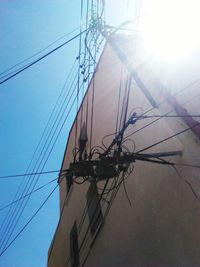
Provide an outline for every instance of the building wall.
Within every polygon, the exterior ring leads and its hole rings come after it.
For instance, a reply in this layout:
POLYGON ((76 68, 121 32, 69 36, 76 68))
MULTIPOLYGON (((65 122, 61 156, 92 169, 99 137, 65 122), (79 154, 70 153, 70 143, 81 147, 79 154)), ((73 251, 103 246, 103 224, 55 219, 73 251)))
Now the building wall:
MULTIPOLYGON (((54 267, 71 266, 70 257, 70 232, 76 220, 77 225, 80 261, 80 266, 95 267, 125 266, 146 267, 164 266, 169 267, 200 266, 200 256, 199 252, 200 242, 199 228, 200 214, 200 204, 196 197, 198 196, 199 176, 198 169, 187 167, 177 167, 177 170, 171 166, 136 161, 134 165, 134 172, 125 180, 126 188, 131 204, 130 205, 126 195, 123 183, 106 195, 101 204, 104 221, 97 233, 92 237, 88 227, 89 223, 86 197, 90 182, 86 182, 80 185, 74 183, 67 195, 66 179, 60 179, 60 204, 61 218, 49 251, 48 267, 54 267), (189 181, 191 185, 184 181, 189 181)), ((116 132, 117 114, 121 114, 123 97, 125 92, 126 83, 129 73, 112 48, 107 44, 99 63, 96 73, 90 85, 70 134, 62 166, 63 170, 68 168, 73 159, 73 150, 75 146, 75 138, 77 147, 81 123, 87 122, 87 130, 89 142, 87 146, 88 151, 95 146, 102 146, 102 140, 106 135, 116 132), (91 136, 91 121, 93 113, 92 134, 91 136), (121 91, 120 104, 118 113, 118 103, 121 91)), ((145 128, 140 129, 156 119, 152 118, 138 121, 127 129, 126 135, 135 132, 125 144, 131 151, 135 143, 135 153, 188 127, 181 118, 168 119, 163 117, 145 128)), ((176 156, 167 159, 178 163, 199 164, 200 152, 198 139, 191 130, 148 149, 145 153, 151 153, 173 151, 182 151, 182 156, 176 156)), ((153 109, 147 98, 132 80, 131 85, 127 114, 131 115, 134 110, 138 115, 148 110, 148 115, 159 115, 171 111, 170 115, 175 113, 170 103, 166 102, 153 109)), ((140 69, 140 74, 158 105, 164 101, 164 96, 159 88, 154 87, 154 80, 150 79, 150 73, 147 67, 140 69)), ((107 147, 112 141, 114 136, 109 136, 103 140, 107 147)), ((182 105, 192 93, 185 91, 184 99, 179 99, 182 105)), ((141 62, 133 61, 133 67, 137 69, 141 62)), ((104 187, 105 181, 98 182, 98 188, 104 187)), ((111 187, 114 179, 110 179, 107 188, 111 187)), ((194 96, 197 88, 193 88, 194 96)))

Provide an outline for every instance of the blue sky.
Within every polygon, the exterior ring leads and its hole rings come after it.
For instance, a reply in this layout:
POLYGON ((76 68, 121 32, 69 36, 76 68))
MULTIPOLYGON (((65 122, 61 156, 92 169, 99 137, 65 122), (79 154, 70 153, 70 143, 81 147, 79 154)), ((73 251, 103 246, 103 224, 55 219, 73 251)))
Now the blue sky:
MULTIPOLYGON (((38 63, 14 78, 8 81, 0 86, 0 176, 21 173, 25 172, 44 129, 50 114, 61 91, 71 67, 77 55, 78 49, 78 39, 77 39, 38 63)), ((67 33, 80 26, 80 0, 0 0, 0 73, 11 66, 41 50, 49 44, 67 33)), ((59 195, 57 190, 32 222, 7 251, 0 258, 0 267, 46 267, 48 249, 55 231, 59 216, 59 195)), ((131 7, 131 0, 106 0, 106 23, 112 25, 118 25, 126 20, 137 16, 131 7)), ((66 123, 47 163, 44 170, 56 170, 60 168, 66 142, 75 112, 73 112, 66 123)), ((14 237, 41 204, 54 187, 56 182, 38 192, 33 194, 18 224, 12 237, 14 237)), ((8 179, 0 179, 0 208, 12 201, 18 187, 23 178, 12 178, 8 179)), ((55 174, 41 176, 37 186, 42 185, 55 178, 55 174)), ((3 233, 1 225, 7 213, 6 209, 0 212, 0 252, 3 233)), ((72 37, 77 31, 54 44, 52 48, 72 37)), ((139 0, 132 0, 132 2, 139 3, 139 0)))
MULTIPOLYGON (((78 39, 61 49, 16 77, 8 81, 0 86, 0 176, 19 173, 24 173, 31 159, 34 150, 37 145, 53 107, 65 81, 78 50, 78 39)), ((0 0, 0 34, 1 38, 0 47, 0 73, 6 69, 42 49, 50 43, 74 29, 80 25, 80 0, 67 1, 39 0, 25 0, 17 1, 0 0)), ((47 251, 57 224, 59 212, 59 198, 57 190, 30 225, 20 236, 16 241, 0 258, 0 267, 39 267, 46 266, 47 251)), ((67 122, 49 159, 44 170, 56 170, 60 168, 67 137, 72 121, 72 115, 67 122)), ((41 204, 54 187, 55 183, 34 194, 31 198, 15 231, 13 236, 17 233, 26 222, 41 204)), ((0 207, 1 207, 12 201, 18 186, 23 178, 0 179, 0 207)), ((109 0, 107 7, 107 16, 111 24, 119 23, 124 20, 126 11, 122 9, 122 1, 117 1, 109 0), (115 2, 120 3, 118 11, 115 8, 115 16, 109 11, 115 2)), ((56 177, 55 175, 42 175, 37 186, 42 185, 56 177)), ((0 211, 0 224, 3 220, 7 210, 0 211)), ((76 32, 62 39, 58 44, 68 39, 78 32, 76 32)), ((0 230, 0 241, 2 233, 0 230)))
MULTIPOLYGON (((0 161, 0 175, 5 175, 15 173, 24 173, 40 137, 57 98, 61 90, 73 61, 77 53, 77 41, 61 49, 30 69, 2 85, 0 89, 0 146, 1 150, 0 161)), ((29 1, 0 1, 0 15, 1 19, 0 28, 1 39, 0 48, 0 72, 7 68, 28 57, 63 35, 78 27, 80 22, 78 1, 29 1)), ((26 230, 0 259, 0 266, 7 267, 18 266, 22 267, 33 266, 46 266, 47 251, 58 219, 58 192, 56 192, 26 230)), ((66 125, 50 158, 45 168, 46 170, 59 169, 63 155, 67 135, 71 122, 69 121, 66 125)), ((31 199, 21 219, 15 232, 16 233, 39 206, 55 185, 51 184, 40 192, 37 192, 31 199)), ((22 178, 15 178, 1 180, 0 193, 1 202, 1 207, 11 201, 22 178)), ((41 185, 55 178, 55 175, 45 175, 40 178, 38 185, 41 185)), ((6 209, 0 213, 0 222, 5 217, 6 209)), ((66 40, 74 34, 62 40, 66 40)))

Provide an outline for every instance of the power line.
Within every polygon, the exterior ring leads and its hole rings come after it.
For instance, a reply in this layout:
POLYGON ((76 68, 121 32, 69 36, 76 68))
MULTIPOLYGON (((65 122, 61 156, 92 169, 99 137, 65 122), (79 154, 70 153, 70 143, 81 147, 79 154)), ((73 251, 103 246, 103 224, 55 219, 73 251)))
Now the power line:
POLYGON ((175 166, 172 166, 175 171, 179 177, 183 180, 190 189, 192 192, 195 198, 200 202, 199 196, 197 195, 192 185, 188 180, 189 179, 187 179, 183 177, 175 166))
POLYGON ((7 251, 7 250, 16 240, 22 233, 32 221, 36 216, 42 208, 46 203, 51 196, 55 191, 57 188, 59 184, 58 183, 46 198, 39 208, 36 211, 27 222, 15 236, 11 241, 3 250, 2 252, 1 250, 0 257, 7 251))
MULTIPOLYGON (((57 136, 57 138, 66 120, 66 119, 65 117, 64 123, 63 123, 59 132, 57 136)), ((76 96, 70 108, 71 111, 72 105, 74 105, 76 98, 76 96)), ((56 137, 56 140, 55 139, 53 146, 55 143, 57 139, 56 137)), ((68 113, 67 117, 69 115, 69 111, 68 113)), ((50 151, 51 153, 52 148, 50 151)), ((70 98, 71 100, 71 97, 70 98)), ((46 164, 46 161, 45 162, 46 164)))
MULTIPOLYGON (((86 17, 88 17, 88 7, 87 9, 87 13, 86 17)), ((87 8, 88 6, 88 0, 87 2, 87 8)), ((92 118, 91 120, 91 125, 92 123, 92 118)), ((90 52, 89 55, 90 57, 90 52)), ((91 9, 92 9, 92 8, 91 7, 91 9)), ((89 52, 89 51, 88 50, 88 52, 89 52)), ((95 53, 96 55, 96 52, 95 53)), ((93 89, 94 89, 94 88, 93 87, 93 89)), ((94 96, 94 95, 93 94, 93 96, 94 96)), ((87 113, 87 112, 86 111, 86 113, 87 113)), ((87 118, 87 115, 86 116, 87 118)), ((92 128, 92 125, 91 126, 92 128)), ((84 215, 83 214, 83 216, 84 216, 84 215)), ((52 252, 52 249, 51 250, 52 252)), ((68 261, 68 260, 67 259, 67 261, 68 261)))
MULTIPOLYGON (((74 103, 73 101, 72 105, 74 103)), ((71 110, 71 109, 70 108, 70 110, 71 110)), ((54 143, 55 143, 55 142, 54 141, 54 143)))
MULTIPOLYGON (((186 86, 184 87, 172 96, 176 96, 178 95, 184 91, 197 84, 200 82, 200 79, 196 79, 196 80, 190 83, 186 86)), ((141 130, 142 130, 156 122, 160 120, 162 118, 157 118, 157 119, 143 126, 130 134, 125 137, 128 138, 131 136, 132 136, 141 130)), ((150 108, 141 115, 139 116, 143 116, 149 112, 150 112, 155 109, 154 108, 150 108)), ((158 107, 167 102, 168 98, 164 99, 166 100, 161 101, 158 105, 158 107)), ((173 111, 175 110, 173 109, 171 110, 164 115, 162 116, 165 116, 169 114, 173 111)), ((192 100, 193 98, 193 96, 190 100, 190 101, 186 101, 184 104, 188 103, 192 100)), ((199 96, 199 95, 200 94, 196 95, 199 96)), ((112 135, 111 133, 110 135, 112 135)))
POLYGON ((173 165, 178 166, 187 167, 200 168, 200 165, 196 165, 184 163, 172 163, 173 165))
MULTIPOLYGON (((83 239, 83 242, 82 243, 85 241, 83 239)), ((87 231, 86 234, 87 236, 87 231)), ((190 115, 189 117, 191 117, 190 115)), ((105 190, 104 188, 103 190, 105 190)), ((80 245, 82 246, 82 244, 80 245)), ((179 117, 180 117, 180 116, 179 115, 179 117)), ((199 116, 198 115, 198 117, 199 117, 199 116)), ((81 249, 81 248, 80 247, 80 249, 81 249)))
MULTIPOLYGON (((25 184, 27 185, 20 184, 22 185, 20 186, 21 188, 24 187, 24 189, 22 189, 22 194, 20 195, 24 195, 28 185, 27 183, 28 183, 31 181, 27 180, 29 181, 25 184)), ((44 134, 47 128, 52 116, 52 114, 51 114, 50 118, 45 129, 43 134, 44 134)), ((2 227, 5 222, 6 219, 7 221, 7 217, 10 215, 8 213, 4 221, 1 226, 2 229, 2 227)), ((18 195, 20 194, 18 194, 20 190, 20 188, 19 189, 14 199, 19 198, 18 195)), ((11 212, 10 210, 11 216, 10 214, 11 218, 13 215, 14 217, 13 212, 16 213, 16 209, 11 212)), ((43 148, 45 147, 43 147, 39 157, 40 159, 41 153, 43 153, 43 148)), ((39 145, 42 140, 41 139, 44 137, 42 135, 42 138, 41 138, 39 143, 38 145, 39 145)), ((38 148, 38 146, 37 146, 36 151, 35 151, 33 156, 34 158, 35 152, 36 152, 38 148)), ((34 168, 35 169, 36 169, 37 163, 37 161, 34 168)), ((57 100, 55 107, 58 103, 58 102, 57 100)), ((7 228, 8 227, 8 223, 6 223, 7 228)), ((6 232, 4 230, 4 236, 6 232)), ((52 113, 54 112, 54 111, 53 109, 52 113)), ((30 162, 29 166, 31 164, 30 162)), ((29 187, 30 189, 30 184, 29 187)), ((13 218, 12 221, 13 223, 13 218)), ((70 93, 70 90, 69 91, 70 93)), ((49 135, 48 136, 49 138, 49 135)), ((45 143, 46 145, 46 142, 45 143)), ((38 168, 37 169, 38 171, 38 168)), ((28 173, 28 170, 27 171, 28 173)), ((31 183, 32 185, 32 182, 31 183)), ((28 194, 28 191, 27 192, 28 194)))
MULTIPOLYGON (((28 65, 26 65, 24 69, 22 67, 19 71, 7 78, 3 81, 0 84, 4 82, 9 79, 10 79, 18 74, 24 70, 28 68, 37 62, 45 57, 51 53, 55 51, 55 50, 53 51, 52 51, 48 53, 47 54, 36 61, 35 61, 28 65)), ((59 135, 61 131, 66 120, 66 117, 64 121, 64 122, 61 127, 60 131, 59 131, 57 136, 56 135, 56 139, 55 139, 52 147, 51 148, 46 160, 45 159, 45 165, 46 163, 46 162, 54 146, 56 141, 57 141, 57 138, 59 135)), ((4 252, 10 245, 13 241, 11 241, 7 246, 7 242, 6 245, 3 250, 1 254, 1 256, 4 252)), ((69 112, 70 112, 72 107, 74 103, 74 100, 69 111, 67 115, 68 118, 69 112)), ((30 194, 30 196, 33 192, 33 189, 30 194)), ((58 48, 62 47, 60 45, 60 47, 56 48, 56 51, 58 48)), ((52 137, 50 141, 53 141, 52 137)), ((53 136, 55 134, 55 130, 54 132, 53 136)), ((45 153, 45 155, 47 151, 46 149, 45 153)), ((44 167, 44 165, 43 165, 42 170, 44 167)), ((14 241, 16 238, 15 236, 14 241)), ((63 46, 65 44, 61 45, 63 46)), ((39 172, 38 175, 40 175, 39 172)), ((60 120, 59 123, 61 122, 60 120)))
POLYGON ((32 191, 33 192, 25 195, 24 195, 18 199, 17 199, 14 201, 13 201, 6 205, 0 208, 0 212, 1 211, 18 202, 23 199, 27 197, 31 194, 36 192, 42 189, 52 183, 58 180, 58 178, 56 178, 43 185, 39 187, 32 191))
MULTIPOLYGON (((65 100, 63 100, 63 103, 65 103, 65 100)), ((57 121, 58 117, 58 115, 56 119, 57 121)), ((39 175, 41 174, 39 173, 38 173, 39 175)), ((55 127, 55 122, 54 125, 55 127)), ((71 86, 72 88, 72 85, 71 86)), ((70 91, 70 90, 69 89, 69 91, 70 91)), ((71 100, 71 97, 70 98, 71 100)), ((61 109, 60 110, 61 112, 61 109)), ((62 116, 63 116, 63 115, 62 114, 62 116)), ((58 125, 57 124, 57 126, 58 126, 58 125)), ((57 128, 57 127, 56 126, 56 128, 57 128)), ((55 132, 55 131, 54 130, 54 132, 55 132)), ((49 137, 49 136, 48 135, 48 137, 49 137)), ((27 174, 28 174, 28 173, 27 172, 27 174)))
MULTIPOLYGON (((24 205, 23 202, 22 202, 20 206, 17 210, 15 209, 12 213, 14 212, 14 215, 11 214, 11 217, 15 216, 13 215, 17 216, 17 218, 15 224, 13 218, 10 218, 9 223, 6 224, 7 230, 5 231, 3 231, 4 239, 5 240, 7 233, 10 232, 11 227, 14 227, 12 231, 12 233, 21 216, 24 210, 31 195, 31 193, 25 203, 24 205), (20 211, 20 214, 17 213, 19 213, 20 211), (22 206, 23 204, 23 208, 22 206)), ((49 143, 48 145, 46 141, 45 143, 45 147, 47 144, 47 147, 46 148, 44 152, 44 145, 40 154, 40 156, 42 155, 41 153, 43 153, 43 155, 38 167, 37 167, 36 171, 38 171, 41 164, 44 159, 45 154, 48 152, 49 145, 53 142, 53 137, 56 133, 57 130, 65 111, 66 111, 66 107, 65 109, 62 113, 61 117, 53 133, 53 135, 50 140, 50 141, 47 142, 49 143)), ((68 112, 67 116, 64 121, 56 138, 56 139, 53 144, 42 167, 42 171, 50 155, 63 127, 69 114, 71 110, 75 100, 74 100, 68 112)), ((22 195, 24 195, 26 190, 27 194, 29 190, 33 191, 35 187, 40 175, 38 175, 38 176, 35 181, 34 182, 35 177, 32 180, 29 184, 30 185, 26 184, 25 189, 24 187, 22 195), (27 188, 28 185, 28 190, 27 188), (31 188, 32 186, 32 190, 31 188)), ((72 96, 72 94, 69 98, 67 105, 68 108, 68 106, 72 96)), ((36 168, 37 162, 35 166, 34 168, 36 168)), ((55 122, 53 126, 54 127, 55 126, 55 122)), ((48 138, 50 138, 50 137, 48 134, 48 138)), ((58 118, 57 116, 56 121, 58 118)), ((52 132, 53 128, 51 131, 52 132)), ((10 238, 11 234, 9 237, 10 238)))
POLYGON ((57 173, 60 171, 58 170, 52 170, 52 171, 36 172, 28 173, 16 174, 4 176, 0 176, 0 179, 15 178, 19 177, 23 177, 37 175, 41 175, 53 173, 57 173))
POLYGON ((19 70, 17 71, 13 74, 1 81, 0 80, 0 84, 2 84, 19 74, 25 70, 29 68, 37 63, 51 54, 64 46, 74 40, 81 35, 87 31, 89 30, 87 29, 84 30, 73 37, 62 44, 58 46, 49 52, 32 62, 24 67, 23 67, 19 70))
POLYGON ((199 123, 197 123, 191 127, 187 127, 187 128, 177 133, 170 136, 155 143, 147 147, 136 152, 137 153, 143 152, 144 151, 155 146, 164 142, 171 139, 172 138, 173 138, 185 132, 187 132, 187 131, 192 129, 199 125, 200 125, 200 121, 199 123))
MULTIPOLYGON (((82 246, 82 245, 84 242, 85 238, 87 234, 87 230, 86 233, 82 242, 81 245, 80 250, 82 246)), ((199 168, 200 166, 196 165, 194 165, 192 166, 191 164, 190 167, 195 167, 199 168)), ((183 164, 182 166, 190 166, 189 165, 189 164, 183 164)), ((193 116, 199 117, 199 115, 195 115, 193 116)), ((185 130, 181 132, 185 132, 186 130, 190 130, 188 129, 185 130)), ((104 192, 105 188, 104 186, 103 190, 104 192)), ((181 133, 177 133, 176 135, 180 134, 181 133)), ((190 129, 193 128, 193 127, 190 127, 190 129)), ((180 167, 181 165, 182 164, 179 165, 178 163, 177 166, 178 164, 180 167)), ((171 136, 171 138, 173 137, 175 136, 171 136)), ((176 165, 177 164, 175 163, 173 164, 176 165)), ((189 116, 187 117, 192 117, 190 116, 189 116)), ((195 127, 196 126, 198 125, 193 126, 195 127)), ((139 150, 138 154, 140 152, 139 150)), ((178 117, 180 117, 179 115, 178 117)))
MULTIPOLYGON (((4 251, 11 245, 7 246, 7 248, 4 248, 6 249, 2 252, 1 256, 4 252, 4 251)), ((45 172, 41 173, 43 172, 39 173, 34 173, 37 174, 43 174, 45 172)), ((58 171, 54 171, 52 172, 56 172, 58 171)), ((13 242, 11 240, 11 243, 10 244, 13 242)), ((31 175, 32 175, 32 174, 31 173, 31 175)), ((15 238, 14 239, 15 241, 15 238)))
POLYGON ((199 118, 200 116, 200 115, 192 114, 188 114, 190 115, 149 115, 145 116, 147 115, 136 116, 136 118, 141 119, 157 118, 191 118, 191 117, 195 118, 199 118))
MULTIPOLYGON (((20 218, 25 208, 36 185, 38 181, 39 177, 39 174, 35 181, 33 179, 31 182, 28 187, 28 191, 27 192, 31 189, 31 193, 26 200, 26 201, 23 205, 23 201, 22 203, 20 207, 19 207, 17 211, 15 209, 15 213, 17 217, 18 218, 14 221, 10 219, 9 226, 7 226, 7 230, 5 231, 4 232, 4 237, 1 245, 2 247, 3 243, 7 243, 5 244, 5 248, 7 244, 20 218), (7 241, 5 241, 7 236, 10 231, 10 235, 7 237, 7 241), (32 190, 31 188, 32 186, 32 190)), ((46 148, 45 153, 45 154, 48 152, 46 159, 41 167, 42 171, 45 166, 47 161, 48 160, 53 149, 61 132, 62 128, 63 128, 66 121, 70 112, 71 111, 76 99, 76 97, 75 97, 71 106, 63 123, 62 124, 60 129, 51 147, 49 153, 48 150, 49 146, 46 148)), ((50 142, 52 142, 54 140, 51 138, 50 142)), ((39 166, 37 169, 39 168, 42 162, 40 162, 39 166)), ((53 135, 55 135, 56 131, 54 131, 53 135)), ((44 158, 44 154, 42 159, 43 160, 44 158)), ((24 191, 26 190, 27 186, 26 187, 24 191)))
MULTIPOLYGON (((76 97, 75 98, 67 114, 67 117, 65 118, 63 123, 57 135, 55 140, 53 141, 53 137, 56 134, 58 127, 65 112, 67 107, 69 106, 69 102, 71 101, 72 97, 72 96, 74 92, 73 91, 70 97, 66 107, 62 113, 62 114, 56 127, 50 140, 50 142, 47 146, 44 153, 42 158, 39 165, 36 171, 37 173, 42 162, 41 161, 42 160, 43 161, 45 155, 48 151, 50 143, 54 143, 53 144, 42 167, 42 171, 49 157, 56 142, 59 136, 69 114, 71 111, 75 101, 76 97)), ((20 208, 16 211, 16 208, 15 211, 14 211, 16 215, 18 214, 18 218, 16 223, 15 223, 14 228, 15 228, 21 216, 31 195, 32 194, 30 194, 28 199, 25 204, 23 208, 22 207, 22 203, 20 208), (18 212, 22 209, 20 213, 19 215, 18 212)), ((25 192, 26 189, 27 194, 33 182, 33 179, 31 183, 28 187, 28 189, 27 190, 27 185, 25 186, 22 196, 25 192)), ((33 191, 37 182, 39 178, 40 174, 38 174, 38 176, 32 187, 31 191, 33 191)), ((59 112, 59 115, 62 110, 62 107, 59 112)), ((42 153, 44 149, 45 148, 43 145, 42 153)), ((7 231, 11 231, 8 228, 7 226, 7 231)), ((55 124, 55 122, 54 122, 53 127, 54 129, 55 124)), ((51 133, 53 129, 51 129, 50 133, 51 135, 51 133)), ((59 118, 57 115, 56 120, 59 118)), ((46 146, 47 143, 45 141, 45 146, 46 146)), ((73 82, 72 84, 70 88, 72 88, 73 82)), ((63 100, 63 103, 67 102, 63 100)), ((50 137, 48 133, 48 138, 50 138, 50 137)), ((12 224, 14 224, 14 223, 12 219, 12 224)), ((6 234, 4 230, 4 235, 6 234)), ((41 152, 40 155, 41 157, 41 152)), ((36 169, 36 164, 35 167, 36 169)), ((7 223, 6 226, 8 225, 7 223)), ((69 91, 70 93, 70 90, 69 91)), ((12 231, 13 233, 13 230, 12 231)))
POLYGON ((20 65, 29 60, 40 54, 48 48, 62 39, 73 33, 79 29, 79 27, 76 28, 68 33, 60 37, 42 49, 35 53, 31 56, 26 58, 23 60, 22 60, 16 64, 12 66, 7 69, 6 69, 0 73, 1 79, 4 77, 9 75, 10 73, 9 74, 2 76, 3 74, 4 74, 9 71, 20 65))
MULTIPOLYGON (((106 188, 108 185, 110 179, 108 177, 105 181, 104 188, 103 186, 102 191, 101 193, 97 204, 93 215, 89 224, 87 228, 86 229, 84 236, 79 248, 79 252, 81 250, 86 240, 92 223, 94 223, 94 219, 96 221, 95 215, 97 211, 97 207, 101 202, 102 199, 103 201, 103 196, 106 190, 106 188)), ((131 78, 127 77, 126 88, 127 93, 124 93, 124 96, 122 110, 124 107, 124 118, 122 119, 122 115, 121 118, 121 124, 123 120, 124 123, 125 122, 128 105, 128 98, 130 87, 130 79, 131 78)), ((86 213, 84 212, 87 210, 84 210, 81 220, 81 226, 79 230, 80 232, 81 228, 82 228, 86 213)))
MULTIPOLYGON (((30 170, 31 163, 32 163, 38 149, 41 143, 42 146, 42 140, 45 135, 46 131, 48 136, 48 129, 51 119, 52 119, 55 112, 57 108, 56 107, 59 103, 59 99, 61 98, 61 94, 62 95, 66 85, 66 81, 61 92, 59 96, 52 112, 50 116, 44 131, 37 146, 35 150, 28 168, 27 169, 26 173, 28 173, 29 168, 30 170)), ((31 182, 29 180, 25 185, 24 182, 22 182, 18 189, 16 194, 14 198, 14 200, 20 197, 20 195, 21 194, 21 196, 24 195, 27 187, 27 183, 31 182), (23 193, 20 193, 20 189, 22 192, 23 193), (25 189, 22 189, 23 188, 25 189)), ((3 227, 10 213, 11 218, 13 213, 14 211, 15 213, 14 209, 13 211, 10 210, 7 214, 4 220, 1 225, 1 226, 0 230, 3 227)), ((73 65, 71 70, 69 74, 67 80, 71 74, 74 67, 74 65, 73 65)), ((36 161, 34 169, 36 169, 37 163, 36 161)), ((44 151, 42 150, 39 157, 40 159, 41 153, 44 151)), ((69 87, 72 88, 72 85, 69 87)), ((4 233, 5 235, 5 231, 3 231, 4 233)), ((8 225, 8 223, 5 224, 8 225)), ((70 93, 70 90, 69 91, 70 93)), ((63 97, 62 98, 63 100, 63 97)))
MULTIPOLYGON (((38 175, 43 175, 47 174, 56 173, 60 172, 60 175, 64 175, 62 174, 71 170, 69 169, 64 169, 62 170, 53 170, 41 172, 25 173, 20 174, 16 174, 4 176, 0 176, 0 179, 13 178, 29 176, 38 175)), ((185 163, 179 163, 169 162, 173 165, 189 167, 200 168, 200 165, 189 164, 185 163)), ((139 153, 138 151, 137 153, 139 153)))
POLYGON ((61 172, 60 173, 66 172, 70 169, 67 169, 63 170, 53 170, 47 171, 41 172, 43 171, 39 172, 25 173, 20 174, 16 174, 4 176, 0 176, 0 179, 13 178, 29 176, 38 175, 43 175, 48 174, 61 172))
MULTIPOLYGON (((190 166, 187 164, 182 164, 182 166, 190 166)), ((191 167, 200 167, 196 165, 194 165, 192 166, 191 164, 191 167)), ((181 166, 180 164, 179 166, 181 166)), ((177 163, 177 165, 178 165, 178 164, 177 163)))
MULTIPOLYGON (((51 139, 50 136, 55 125, 55 121, 53 124, 53 127, 48 135, 48 139, 50 138, 50 142, 48 146, 46 141, 45 143, 45 147, 47 145, 47 146, 46 150, 43 152, 44 148, 44 145, 42 151, 40 154, 43 153, 42 159, 40 161, 39 167, 37 167, 36 171, 37 173, 42 162, 44 159, 45 154, 49 151, 48 150, 50 143, 54 143, 53 144, 42 167, 41 171, 42 171, 48 159, 57 140, 69 114, 72 109, 72 107, 74 104, 75 98, 67 114, 67 117, 65 118, 63 123, 57 135, 55 140, 53 141, 53 137, 56 133, 59 125, 60 124, 67 107, 69 106, 69 103, 72 97, 72 95, 71 95, 65 109, 63 111, 55 130, 54 129, 53 136, 52 135, 51 139)), ((11 228, 12 227, 13 228, 11 233, 9 237, 10 238, 13 231, 20 218, 22 213, 25 208, 28 201, 31 195, 31 193, 30 193, 28 199, 22 208, 23 202, 20 206, 17 211, 15 208, 14 214, 18 215, 16 218, 17 222, 16 220, 15 224, 13 220, 12 221, 12 225, 14 224, 14 226, 10 226, 8 228, 8 224, 6 224, 7 228, 7 235, 11 228), (20 210, 21 210, 20 214, 18 214, 20 210), (17 218, 18 216, 18 220, 17 218)), ((29 186, 28 185, 27 183, 25 187, 23 190, 22 196, 23 195, 24 195, 26 190, 28 194, 28 192, 33 181, 33 179, 31 183, 29 186), (28 189, 27 190, 27 185, 28 187, 28 189)), ((36 184, 39 178, 40 174, 37 174, 38 176, 32 187, 31 192, 34 190, 36 184)), ((5 242, 6 233, 4 230, 4 240, 5 242)), ((72 88, 73 82, 70 87, 72 90, 73 86, 72 88)), ((62 107, 59 112, 59 114, 61 113, 62 109, 62 107)), ((57 115, 56 120, 58 120, 59 116, 58 117, 57 115)), ((63 100, 63 103, 67 102, 63 100)), ((37 162, 35 166, 34 168, 36 168, 37 162)), ((15 216, 11 214, 11 217, 15 216)), ((70 95, 68 94, 66 98, 70 95)), ((12 220, 10 220, 9 225, 11 221, 12 220)))

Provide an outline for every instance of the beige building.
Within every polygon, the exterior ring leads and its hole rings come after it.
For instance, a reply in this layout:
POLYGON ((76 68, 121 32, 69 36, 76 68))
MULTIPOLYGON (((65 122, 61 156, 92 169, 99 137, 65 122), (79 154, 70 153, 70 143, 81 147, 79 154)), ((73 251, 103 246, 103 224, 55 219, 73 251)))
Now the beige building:
MULTIPOLYGON (((192 165, 200 165, 200 131, 197 117, 190 117, 190 115, 200 114, 199 70, 200 54, 198 53, 183 64, 174 67, 164 66, 148 57, 140 40, 128 36, 114 35, 109 37, 101 57, 95 74, 92 79, 68 138, 61 171, 68 169, 75 158, 79 161, 99 160, 101 154, 105 153, 117 134, 135 112, 135 116, 150 116, 138 119, 127 127, 121 141, 121 153, 129 154, 138 152, 147 154, 172 152, 176 152, 174 156, 164 157, 164 161, 177 162, 176 166, 168 165, 140 160, 122 164, 124 169, 113 178, 106 179, 110 170, 103 168, 95 178, 101 181, 94 182, 86 174, 84 178, 73 176, 69 174, 60 177, 60 218, 56 231, 49 249, 48 262, 48 267, 85 266, 94 267, 196 267, 200 266, 200 210, 199 191, 200 181, 199 169, 192 165)), ((117 151, 114 145, 109 152, 112 157, 117 151)), ((160 161, 159 157, 152 160, 160 161)), ((82 173, 87 168, 83 167, 82 173)))

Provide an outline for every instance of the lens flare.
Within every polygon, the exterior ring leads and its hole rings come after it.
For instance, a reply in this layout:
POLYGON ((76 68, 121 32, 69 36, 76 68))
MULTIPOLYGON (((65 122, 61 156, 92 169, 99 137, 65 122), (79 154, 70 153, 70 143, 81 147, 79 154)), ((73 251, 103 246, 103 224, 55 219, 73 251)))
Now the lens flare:
POLYGON ((199 12, 200 8, 200 1, 198 0, 152 0, 146 0, 143 5, 142 12, 144 15, 141 19, 139 29, 142 35, 148 49, 154 57, 160 60, 176 60, 180 58, 185 58, 187 57, 196 50, 197 50, 200 44, 200 36, 199 32, 200 18, 199 12))

